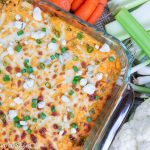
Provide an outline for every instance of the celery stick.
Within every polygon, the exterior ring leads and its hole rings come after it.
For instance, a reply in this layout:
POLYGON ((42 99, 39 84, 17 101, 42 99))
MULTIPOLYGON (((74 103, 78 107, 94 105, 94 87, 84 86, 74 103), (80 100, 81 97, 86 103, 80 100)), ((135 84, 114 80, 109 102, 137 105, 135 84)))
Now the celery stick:
POLYGON ((110 10, 110 12, 114 15, 116 15, 122 8, 126 8, 128 10, 132 9, 146 2, 147 1, 149 0, 112 0, 108 2, 108 6, 110 10))
POLYGON ((141 93, 150 94, 150 88, 145 87, 141 86, 133 85, 135 84, 130 83, 134 91, 141 93))
MULTIPOLYGON (((150 29, 150 19, 149 15, 150 9, 150 1, 147 2, 135 10, 131 12, 131 13, 139 23, 143 26, 146 31, 149 31, 150 29)), ((117 21, 114 21, 110 23, 105 26, 106 31, 110 34, 114 36, 120 40, 122 41, 129 38, 130 36, 117 21)))
POLYGON ((150 36, 144 29, 136 20, 126 9, 122 9, 116 16, 117 21, 121 24, 124 29, 128 32, 131 37, 147 55, 150 59, 150 36))

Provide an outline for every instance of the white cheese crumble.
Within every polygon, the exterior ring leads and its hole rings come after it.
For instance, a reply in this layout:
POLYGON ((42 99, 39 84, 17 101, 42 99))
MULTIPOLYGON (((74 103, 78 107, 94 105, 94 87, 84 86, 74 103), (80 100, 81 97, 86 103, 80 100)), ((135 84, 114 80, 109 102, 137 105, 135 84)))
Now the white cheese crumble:
POLYGON ((33 32, 31 33, 31 37, 34 39, 42 39, 46 34, 47 33, 40 31, 36 31, 38 32, 33 32))
POLYGON ((67 115, 64 115, 63 120, 64 122, 68 122, 67 115))
POLYGON ((105 43, 100 49, 101 52, 109 52, 110 50, 110 49, 109 45, 105 43))
POLYGON ((23 75, 21 73, 17 73, 16 76, 17 77, 19 78, 23 75))
POLYGON ((60 41, 62 46, 66 46, 66 40, 63 39, 60 41))
POLYGON ((14 100, 15 103, 18 104, 23 104, 23 100, 19 97, 16 97, 14 100))
POLYGON ((16 110, 9 110, 8 114, 10 119, 12 120, 18 115, 18 111, 16 110))
POLYGON ((28 129, 28 125, 24 125, 23 124, 22 129, 26 131, 28 129))
POLYGON ((76 134, 77 130, 75 128, 71 128, 71 134, 76 134))
POLYGON ((22 17, 18 14, 17 15, 16 13, 15 18, 18 22, 21 18, 22 17))
POLYGON ((81 86, 85 86, 87 83, 88 82, 86 78, 84 78, 80 80, 80 84, 81 86))
POLYGON ((34 80, 30 79, 27 79, 23 85, 23 87, 26 91, 27 90, 33 87, 34 85, 34 80))
POLYGON ((26 25, 26 23, 20 21, 16 21, 15 24, 14 24, 17 29, 24 29, 26 25))
POLYGON ((38 103, 38 108, 42 109, 43 108, 45 107, 45 103, 46 102, 42 101, 38 103))
POLYGON ((95 49, 97 49, 98 51, 99 47, 98 45, 97 45, 95 45, 95 49))
POLYGON ((95 94, 93 93, 97 90, 96 89, 94 84, 87 84, 87 85, 83 87, 83 92, 89 94, 90 95, 95 94))
POLYGON ((33 12, 33 16, 34 20, 38 21, 42 21, 42 13, 40 8, 39 7, 35 7, 37 8, 34 8, 33 12))
POLYGON ((13 55, 14 54, 14 50, 13 47, 9 46, 7 49, 7 51, 9 55, 13 55))
POLYGON ((61 98, 62 101, 66 103, 69 103, 70 101, 70 99, 65 95, 64 94, 61 98))
POLYGON ((27 125, 27 122, 25 121, 20 121, 20 125, 24 125, 23 126, 27 125))
POLYGON ((64 132, 64 130, 62 130, 59 132, 59 136, 62 136, 64 132))
POLYGON ((94 70, 94 66, 93 65, 89 65, 87 68, 87 71, 90 72, 94 70))
POLYGON ((50 43, 48 44, 48 48, 52 54, 53 53, 54 53, 58 50, 59 46, 57 43, 50 43))
POLYGON ((81 71, 83 70, 79 70, 76 74, 76 76, 81 76, 83 72, 81 71))
POLYGON ((98 81, 102 80, 103 76, 103 73, 98 73, 96 76, 97 81, 98 81))

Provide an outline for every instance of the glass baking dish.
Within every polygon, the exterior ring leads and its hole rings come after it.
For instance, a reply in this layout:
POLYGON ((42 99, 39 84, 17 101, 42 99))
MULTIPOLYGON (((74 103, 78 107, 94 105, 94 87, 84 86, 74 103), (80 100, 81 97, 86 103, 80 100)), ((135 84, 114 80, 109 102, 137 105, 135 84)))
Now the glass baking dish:
POLYGON ((131 90, 127 90, 127 86, 129 81, 129 74, 130 66, 129 59, 130 55, 128 51, 124 45, 118 40, 105 32, 100 31, 95 29, 94 28, 93 26, 83 21, 72 14, 62 10, 62 9, 54 5, 47 0, 32 0, 31 3, 39 7, 44 11, 50 14, 50 15, 54 15, 62 19, 68 23, 80 29, 102 43, 107 43, 110 47, 116 51, 120 58, 122 66, 122 70, 120 75, 118 81, 114 87, 113 92, 110 97, 107 101, 102 112, 100 114, 94 126, 90 132, 89 136, 85 142, 83 149, 90 149, 88 150, 95 149, 108 149, 108 148, 112 141, 117 131, 121 124, 124 120, 133 102, 134 97, 132 92, 131 90))

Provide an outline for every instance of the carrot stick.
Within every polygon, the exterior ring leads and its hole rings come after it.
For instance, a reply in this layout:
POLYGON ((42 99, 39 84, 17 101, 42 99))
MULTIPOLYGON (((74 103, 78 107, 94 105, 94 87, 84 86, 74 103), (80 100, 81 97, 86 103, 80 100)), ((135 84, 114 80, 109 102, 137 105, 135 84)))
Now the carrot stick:
POLYGON ((75 13, 76 16, 86 21, 90 16, 93 12, 98 4, 99 4, 99 0, 86 0, 79 8, 75 13))
POLYGON ((80 7, 81 3, 82 5, 85 0, 74 0, 72 4, 71 9, 73 11, 75 11, 80 7))
POLYGON ((104 10, 105 5, 106 7, 107 1, 108 0, 100 0, 100 2, 90 17, 89 17, 87 21, 92 24, 95 24, 96 22, 101 16, 104 10))
POLYGON ((69 0, 69 3, 72 4, 74 0, 69 0))
POLYGON ((68 0, 48 0, 53 3, 57 6, 67 11, 69 11, 71 7, 71 5, 68 0))

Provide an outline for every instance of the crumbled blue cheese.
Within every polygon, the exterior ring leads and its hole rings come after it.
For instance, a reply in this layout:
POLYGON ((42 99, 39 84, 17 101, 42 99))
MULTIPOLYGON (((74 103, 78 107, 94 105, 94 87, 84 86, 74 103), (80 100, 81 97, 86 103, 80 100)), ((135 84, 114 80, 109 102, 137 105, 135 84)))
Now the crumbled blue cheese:
POLYGON ((94 93, 96 90, 96 88, 94 84, 87 84, 87 85, 83 87, 83 92, 89 94, 90 95, 94 94, 94 93))
POLYGON ((63 39, 60 41, 62 46, 65 47, 66 45, 66 40, 63 39))
POLYGON ((27 124, 27 122, 25 121, 20 121, 20 125, 26 126, 27 124))
POLYGON ((16 97, 14 100, 15 103, 18 104, 23 104, 23 100, 19 97, 16 97))
POLYGON ((27 90, 33 87, 34 85, 34 80, 30 79, 27 79, 23 85, 23 87, 26 91, 27 90))
POLYGON ((65 95, 64 94, 61 98, 62 101, 66 103, 69 103, 70 101, 70 99, 65 95))
POLYGON ((54 53, 58 50, 59 46, 57 43, 52 43, 52 42, 48 44, 48 48, 52 54, 53 53, 54 53))
POLYGON ((40 8, 39 7, 35 7, 33 11, 33 16, 34 20, 38 21, 42 21, 42 13, 40 8))
POLYGON ((85 86, 87 83, 88 82, 86 78, 82 78, 80 81, 80 85, 83 86, 85 86))
POLYGON ((77 132, 77 131, 75 128, 71 128, 71 134, 76 134, 77 132))
POLYGON ((110 52, 110 48, 109 45, 105 43, 100 49, 101 52, 110 52))
POLYGON ((17 20, 14 24, 17 29, 24 29, 26 25, 26 23, 24 22, 18 21, 17 20))
POLYGON ((42 39, 46 34, 47 33, 40 31, 36 31, 38 32, 33 32, 31 33, 31 37, 34 39, 42 39))
POLYGON ((21 18, 22 17, 18 14, 17 13, 15 17, 16 21, 19 21, 21 18))
POLYGON ((45 107, 45 103, 46 102, 42 101, 38 103, 38 108, 41 109, 45 107))
POLYGON ((22 129, 26 131, 28 129, 28 125, 24 125, 23 124, 22 129))
POLYGON ((102 80, 103 76, 103 73, 98 73, 96 76, 97 81, 98 81, 102 80))
POLYGON ((9 55, 13 55, 14 54, 14 50, 13 47, 9 46, 7 49, 7 51, 9 55))
POLYGON ((17 73, 16 76, 17 77, 19 78, 23 75, 21 73, 17 73))
POLYGON ((16 110, 9 110, 8 114, 10 119, 12 120, 18 115, 18 111, 16 110))

